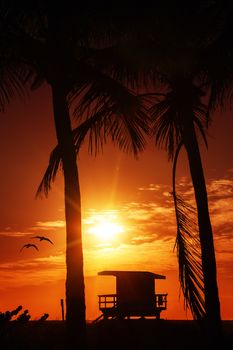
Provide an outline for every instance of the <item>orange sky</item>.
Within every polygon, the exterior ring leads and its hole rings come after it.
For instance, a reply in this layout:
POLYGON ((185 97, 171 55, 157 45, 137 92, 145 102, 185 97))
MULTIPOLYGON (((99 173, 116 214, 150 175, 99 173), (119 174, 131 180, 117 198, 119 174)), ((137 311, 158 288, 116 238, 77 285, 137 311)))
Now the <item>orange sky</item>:
MULTIPOLYGON (((176 230, 171 195, 171 165, 167 160, 165 152, 156 150, 151 141, 145 152, 136 160, 129 156, 121 153, 110 145, 106 146, 103 153, 96 158, 89 156, 85 147, 81 152, 78 162, 80 171, 83 217, 83 233, 86 285, 87 319, 93 319, 98 316, 97 293, 115 293, 114 277, 97 276, 97 272, 105 269, 132 270, 144 270, 166 275, 166 280, 156 281, 156 291, 168 293, 168 310, 160 316, 169 319, 191 318, 184 311, 183 300, 180 296, 176 255, 173 250, 176 230), (104 230, 107 222, 113 235, 100 235, 99 230, 104 230)), ((60 173, 48 199, 35 199, 34 195, 46 166, 49 153, 55 145, 55 135, 51 110, 50 90, 43 88, 23 100, 14 100, 0 119, 0 161, 1 165, 0 180, 1 205, 0 216, 0 311, 12 309, 21 304, 30 311, 33 320, 47 311, 50 315, 50 319, 61 319, 60 298, 64 298, 65 268, 65 237, 62 177, 60 173), (53 241, 54 245, 44 242, 38 243, 39 251, 26 249, 18 253, 24 243, 36 243, 30 238, 36 234, 46 235, 53 241)), ((222 319, 233 319, 233 170, 232 139, 233 119, 230 112, 217 112, 209 132, 209 150, 202 153, 208 189, 210 209, 214 233, 218 270, 218 276, 222 315, 222 319)), ((192 198, 192 190, 185 155, 181 154, 178 170, 179 189, 186 198, 192 198)))

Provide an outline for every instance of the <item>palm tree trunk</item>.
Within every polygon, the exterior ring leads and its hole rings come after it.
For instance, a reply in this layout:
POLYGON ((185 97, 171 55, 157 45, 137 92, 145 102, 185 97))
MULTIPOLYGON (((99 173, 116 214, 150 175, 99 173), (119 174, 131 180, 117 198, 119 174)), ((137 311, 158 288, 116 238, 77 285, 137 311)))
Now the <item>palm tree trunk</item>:
POLYGON ((217 282, 216 263, 212 228, 209 214, 207 192, 199 148, 193 121, 193 117, 189 118, 190 114, 186 114, 183 119, 183 138, 188 157, 191 176, 193 184, 198 215, 198 220, 202 257, 202 265, 204 281, 204 289, 206 313, 206 320, 205 324, 207 335, 214 337, 220 337, 221 331, 221 325, 220 306, 217 282))
POLYGON ((53 83, 52 88, 54 115, 57 138, 61 152, 64 177, 65 205, 66 233, 67 240, 66 243, 66 262, 67 266, 66 287, 66 320, 68 335, 70 342, 79 344, 84 342, 86 326, 85 317, 85 297, 84 288, 83 261, 82 239, 81 228, 81 203, 79 181, 76 160, 76 155, 73 143, 71 124, 64 88, 57 83, 53 83))

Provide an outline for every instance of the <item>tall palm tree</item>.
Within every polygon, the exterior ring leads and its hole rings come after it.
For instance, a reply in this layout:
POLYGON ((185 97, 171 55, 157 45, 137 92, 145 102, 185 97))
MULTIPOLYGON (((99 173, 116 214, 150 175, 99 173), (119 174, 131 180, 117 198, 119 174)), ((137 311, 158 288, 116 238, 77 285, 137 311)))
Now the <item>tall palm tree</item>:
POLYGON ((77 15, 71 15, 72 8, 67 9, 66 3, 62 3, 55 13, 53 9, 44 2, 39 3, 39 7, 28 6, 11 2, 10 8, 1 7, 1 45, 0 56, 5 65, 0 66, 3 77, 0 88, 2 106, 11 99, 12 91, 23 93, 26 88, 36 88, 47 82, 51 88, 55 128, 64 178, 65 215, 66 223, 66 262, 67 266, 66 287, 66 314, 67 328, 71 343, 83 344, 85 336, 85 305, 82 240, 81 229, 81 204, 78 171, 76 160, 76 147, 71 126, 71 107, 73 107, 78 119, 82 109, 86 111, 86 105, 92 103, 93 111, 90 116, 86 114, 87 120, 78 130, 83 132, 83 137, 80 133, 75 139, 82 141, 90 126, 95 134, 104 137, 109 133, 112 137, 113 141, 118 143, 123 149, 128 149, 132 146, 133 152, 136 153, 144 147, 143 133, 147 130, 147 116, 140 99, 126 88, 106 74, 95 68, 91 59, 88 60, 88 42, 86 30, 90 20, 90 13, 83 13, 82 8, 77 15), (79 100, 83 96, 83 103, 80 111, 79 100), (103 126, 103 134, 95 130, 100 130, 100 126, 103 126))
MULTIPOLYGON (((161 11, 157 22, 160 26, 158 39, 158 27, 152 25, 149 38, 150 46, 150 58, 146 61, 152 72, 152 79, 155 83, 151 84, 152 89, 160 92, 154 95, 157 99, 151 109, 151 113, 154 124, 152 132, 158 145, 164 147, 168 151, 169 158, 173 158, 178 145, 182 144, 187 154, 194 191, 197 210, 199 238, 197 239, 195 219, 193 222, 194 210, 173 191, 177 224, 177 237, 176 244, 178 252, 180 279, 185 298, 195 318, 202 321, 210 340, 213 333, 218 336, 221 332, 221 326, 220 307, 217 284, 215 255, 212 229, 209 214, 207 193, 197 136, 198 129, 206 143, 205 130, 209 121, 209 111, 216 96, 212 95, 210 103, 206 107, 203 101, 203 87, 209 88, 209 82, 210 70, 213 74, 214 68, 208 62, 212 52, 208 48, 218 39, 222 20, 219 11, 220 2, 213 3, 202 1, 198 2, 191 2, 191 6, 183 4, 182 9, 176 4, 169 6, 161 11), (162 23, 166 23, 165 29, 162 23)), ((215 83, 219 82, 216 78, 215 83)))
MULTIPOLYGON (((221 327, 220 306, 218 292, 216 272, 216 266, 213 236, 209 213, 207 193, 197 136, 196 126, 204 136, 205 123, 207 123, 207 109, 201 100, 203 93, 202 89, 195 85, 191 76, 187 77, 180 76, 167 81, 168 85, 168 90, 163 100, 155 104, 152 109, 152 117, 154 121, 154 132, 156 143, 160 146, 164 146, 172 159, 176 148, 182 141, 187 154, 194 191, 197 210, 201 252, 201 261, 203 276, 203 289, 200 283, 199 290, 204 292, 204 305, 200 295, 196 294, 194 304, 191 303, 191 310, 195 310, 193 306, 199 298, 199 305, 204 306, 205 315, 204 319, 208 334, 219 335, 221 327)), ((196 318, 203 319, 203 307, 196 309, 196 318)), ((190 271, 195 275, 193 280, 197 279, 201 283, 202 277, 198 274, 198 270, 194 271, 190 271)), ((191 269, 185 269, 183 273, 188 274, 191 269)), ((186 283, 186 292, 191 286, 186 283)), ((179 225, 179 213, 176 212, 178 220, 179 225)), ((181 251, 183 247, 178 247, 181 251)), ((179 239, 176 243, 179 244, 179 239)), ((176 200, 175 204, 178 204, 176 200)))

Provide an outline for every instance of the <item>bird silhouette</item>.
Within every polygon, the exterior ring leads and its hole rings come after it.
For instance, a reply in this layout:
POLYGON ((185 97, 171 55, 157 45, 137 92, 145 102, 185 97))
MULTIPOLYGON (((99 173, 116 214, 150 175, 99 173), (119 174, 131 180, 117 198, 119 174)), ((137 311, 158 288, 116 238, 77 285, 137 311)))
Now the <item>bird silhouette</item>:
POLYGON ((43 236, 34 236, 30 238, 35 238, 40 240, 41 241, 45 240, 51 243, 51 244, 55 244, 48 238, 43 236))
POLYGON ((39 251, 38 247, 34 244, 28 244, 30 243, 26 244, 21 248, 20 253, 24 248, 28 248, 32 247, 36 249, 38 251, 39 251))

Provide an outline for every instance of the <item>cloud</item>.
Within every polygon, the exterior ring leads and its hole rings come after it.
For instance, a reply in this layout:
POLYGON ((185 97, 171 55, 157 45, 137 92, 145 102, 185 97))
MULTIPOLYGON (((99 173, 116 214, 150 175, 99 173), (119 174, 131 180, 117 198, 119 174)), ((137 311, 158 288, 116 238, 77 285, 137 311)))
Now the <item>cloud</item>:
POLYGON ((163 238, 170 236, 174 236, 175 216, 173 207, 168 204, 166 199, 163 198, 163 200, 159 202, 149 202, 145 203, 141 202, 135 203, 131 203, 124 207, 124 213, 127 220, 127 225, 132 226, 133 230, 130 241, 136 244, 136 242, 139 244, 143 243, 143 237, 145 237, 145 242, 151 241, 152 242, 158 238, 163 238), (134 239, 138 236, 141 239, 134 239))
MULTIPOLYGON (((233 198, 233 179, 230 174, 228 177, 225 176, 221 178, 213 179, 206 181, 206 185, 207 189, 209 202, 217 200, 227 198, 225 199, 232 198, 233 198)), ((194 194, 193 187, 192 183, 189 178, 185 177, 179 177, 176 182, 177 192, 180 193, 188 199, 188 198, 194 194)))
MULTIPOLYGON (((145 201, 125 203, 114 210, 104 211, 90 210, 85 213, 85 217, 83 221, 84 225, 83 230, 87 237, 90 231, 89 227, 92 225, 98 224, 99 220, 104 220, 117 223, 123 227, 122 232, 118 235, 120 239, 116 239, 109 242, 104 242, 105 246, 118 247, 122 244, 129 246, 140 245, 147 243, 152 243, 159 239, 166 240, 171 237, 175 239, 176 230, 175 225, 175 219, 174 210, 170 202, 171 198, 163 195, 164 187, 161 186, 160 199, 156 201, 145 201)), ((94 247, 100 249, 104 246, 98 242, 94 245, 93 238, 89 241, 88 248, 94 247)))
MULTIPOLYGON (((221 266, 224 266, 224 263, 230 260, 232 261, 232 257, 233 247, 232 243, 233 235, 233 176, 232 178, 233 169, 230 169, 221 177, 209 179, 206 183, 208 196, 209 209, 210 215, 213 231, 215 243, 216 255, 220 261, 224 260, 224 262, 221 266)), ((195 207, 194 194, 191 181, 187 178, 184 177, 177 180, 177 192, 185 199, 195 207)))
POLYGON ((153 243, 144 241, 140 244, 122 244, 116 247, 102 247, 102 249, 92 250, 88 250, 85 254, 87 261, 89 261, 91 274, 95 274, 99 271, 112 269, 113 270, 137 270, 154 271, 157 273, 161 273, 166 270, 172 270, 176 269, 177 263, 176 255, 173 250, 174 244, 173 240, 169 240, 165 241, 161 239, 156 239, 153 243))
POLYGON ((148 235, 144 235, 132 237, 129 243, 133 245, 143 244, 147 243, 151 243, 155 241, 158 237, 158 236, 155 232, 155 234, 148 235))
POLYGON ((220 179, 214 179, 210 181, 207 185, 208 195, 209 193, 210 200, 228 198, 232 198, 233 196, 233 179, 229 178, 224 178, 220 179))
POLYGON ((65 227, 65 221, 63 220, 57 220, 53 221, 40 221, 36 222, 36 224, 33 228, 33 230, 38 230, 38 229, 42 230, 53 229, 61 228, 65 227))
POLYGON ((2 231, 0 232, 0 236, 13 237, 22 237, 27 236, 32 234, 32 232, 25 232, 13 231, 5 230, 7 231, 2 231))
POLYGON ((65 256, 63 252, 60 252, 56 255, 51 255, 46 257, 42 257, 34 259, 36 261, 34 262, 39 262, 39 263, 41 262, 49 264, 55 264, 53 263, 60 264, 64 265, 65 261, 65 256))
MULTIPOLYGON (((233 179, 229 176, 216 179, 211 179, 206 183, 210 213, 212 222, 215 224, 213 225, 227 223, 229 227, 233 227, 233 179)), ((195 205, 194 198, 194 194, 193 187, 191 181, 186 178, 181 178, 178 182, 177 189, 177 193, 182 195, 184 199, 189 201, 191 204, 195 205)))
POLYGON ((115 209, 109 210, 96 211, 95 209, 89 209, 85 214, 84 219, 83 217, 82 223, 85 225, 94 225, 102 222, 107 219, 111 221, 115 221, 119 219, 119 210, 115 209))
POLYGON ((231 281, 233 278, 232 260, 232 255, 228 257, 228 260, 224 259, 222 259, 217 255, 217 270, 219 275, 223 276, 227 276, 228 284, 228 288, 232 288, 232 281, 231 281))
MULTIPOLYGON (((120 259, 126 259, 126 250, 129 256, 133 256, 133 261, 137 260, 136 254, 143 264, 147 261, 148 265, 150 259, 154 260, 158 259, 166 265, 170 263, 173 267, 176 259, 176 255, 173 250, 176 236, 176 224, 173 200, 171 195, 169 186, 149 184, 139 187, 140 197, 137 201, 122 204, 117 207, 115 214, 124 226, 124 232, 120 237, 119 241, 92 244, 93 242, 86 246, 88 257, 90 253, 93 260, 97 259, 107 261, 105 266, 112 266, 114 260, 119 264, 120 259), (161 260, 161 255, 165 258, 161 260), (144 252, 147 256, 143 256, 144 252)), ((208 180, 207 185, 210 213, 214 234, 216 253, 219 262, 223 261, 221 266, 230 259, 232 260, 233 249, 231 237, 233 237, 233 181, 231 171, 222 177, 208 180)), ((196 205, 192 183, 188 177, 177 178, 177 192, 192 205, 196 205)), ((93 222, 88 215, 91 214, 87 212, 85 218, 90 226, 93 222)), ((92 209, 93 215, 96 211, 92 209)), ((104 266, 99 262, 100 266, 104 266)))
POLYGON ((47 269, 64 267, 65 265, 65 257, 63 253, 58 253, 60 254, 44 257, 36 258, 28 260, 24 259, 14 262, 4 263, 0 264, 0 270, 22 271, 33 272, 35 272, 35 270, 40 270, 47 269))
POLYGON ((149 186, 145 187, 139 187, 138 190, 141 191, 152 191, 161 192, 162 187, 164 187, 164 185, 158 184, 149 184, 149 186))
POLYGON ((25 285, 29 283, 35 284, 39 284, 42 282, 60 279, 65 277, 65 269, 66 271, 65 262, 65 255, 61 252, 56 255, 52 255, 47 257, 36 258, 28 260, 29 259, 23 259, 16 262, 12 262, 4 263, 0 264, 0 268, 1 276, 0 278, 1 284, 7 283, 9 287, 9 285, 25 285))
MULTIPOLYGON (((148 270, 154 271, 158 265, 159 270, 168 269, 173 269, 177 266, 176 255, 173 250, 176 236, 176 224, 173 201, 170 186, 159 184, 143 185, 139 187, 137 200, 130 202, 120 203, 112 209, 106 210, 88 209, 83 215, 83 221, 84 255, 87 274, 95 274, 98 270, 110 268, 115 269, 140 268, 144 267, 148 270), (123 232, 119 233, 116 240, 103 242, 97 239, 94 235, 89 233, 89 228, 102 222, 106 219, 123 227, 123 232)), ((230 269, 228 261, 232 261, 233 251, 232 247, 233 227, 233 185, 232 172, 229 172, 221 178, 210 179, 207 184, 211 220, 213 227, 218 266, 223 273, 228 273, 230 269)), ((41 256, 39 251, 38 258, 34 255, 28 259, 15 261, 23 256, 18 254, 14 261, 8 262, 4 261, 0 266, 2 277, 6 283, 15 283, 12 276, 24 283, 32 280, 34 284, 39 283, 40 279, 48 281, 52 279, 62 278, 65 274, 65 257, 61 250, 64 245, 64 241, 58 252, 52 251, 53 255, 41 256)), ((24 231, 7 228, 0 235, 1 240, 4 244, 2 252, 8 247, 12 249, 14 239, 20 240, 25 236, 32 234, 29 229, 24 231)), ((194 195, 191 181, 187 177, 177 178, 177 192, 183 196, 190 203, 194 204, 194 195)), ((61 220, 46 221, 37 221, 32 232, 36 230, 58 230, 65 227, 65 222, 61 220)), ((49 247, 57 250, 57 246, 49 247)), ((12 250, 12 257, 16 251, 12 250)))

